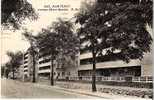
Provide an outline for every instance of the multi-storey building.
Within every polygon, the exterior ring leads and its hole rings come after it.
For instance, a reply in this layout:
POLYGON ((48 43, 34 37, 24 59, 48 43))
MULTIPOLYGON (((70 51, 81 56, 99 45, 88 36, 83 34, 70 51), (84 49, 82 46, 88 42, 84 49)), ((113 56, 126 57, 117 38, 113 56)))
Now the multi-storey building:
MULTIPOLYGON (((77 76, 78 74, 78 68, 79 62, 78 55, 75 56, 74 60, 67 56, 63 57, 61 56, 63 55, 60 55, 54 59, 53 63, 54 69, 54 77, 55 79, 59 77, 59 78, 65 76, 77 76)), ((41 79, 50 79, 51 69, 51 63, 50 54, 46 53, 43 51, 39 51, 38 57, 36 57, 35 62, 35 76, 37 81, 41 81, 41 79)), ((33 75, 33 64, 32 59, 33 61, 31 54, 29 52, 29 48, 24 54, 23 60, 23 64, 21 65, 21 69, 23 69, 23 80, 27 80, 32 81, 33 75)))
MULTIPOLYGON (((51 67, 50 69, 51 64, 50 55, 49 54, 45 54, 45 53, 41 55, 39 53, 38 63, 38 67, 37 65, 38 69, 38 73, 37 71, 38 75, 38 79, 44 78, 49 79, 50 77, 51 67)), ((55 60, 54 61, 54 67, 56 65, 55 60)), ((54 68, 54 69, 55 69, 56 68, 54 68)), ((55 76, 55 73, 54 74, 55 76)))
POLYGON ((78 76, 78 71, 79 61, 78 57, 79 59, 79 55, 74 55, 74 58, 72 58, 69 56, 65 56, 64 55, 65 59, 63 57, 63 60, 61 55, 59 61, 57 58, 57 63, 58 65, 56 69, 60 77, 67 76, 78 76))
MULTIPOLYGON (((28 81, 32 81, 33 73, 33 66, 32 59, 33 61, 31 54, 30 55, 30 50, 29 49, 24 53, 23 60, 23 66, 22 64, 23 70, 23 78, 25 81, 30 80, 28 81)), ((37 63, 36 64, 37 66, 37 63)))
MULTIPOLYGON (((65 76, 77 76, 78 74, 78 70, 77 68, 79 67, 77 67, 79 63, 78 61, 78 57, 74 57, 76 58, 73 60, 69 57, 66 57, 62 58, 62 55, 58 55, 60 56, 56 57, 56 60, 55 58, 53 62, 54 64, 53 63, 54 69, 54 78, 59 78, 65 76)), ((48 79, 50 78, 51 66, 50 54, 44 53, 39 53, 38 66, 37 65, 38 69, 38 75, 39 79, 44 78, 48 79)), ((42 50, 41 52, 43 52, 42 50)))
MULTIPOLYGON (((150 60, 150 55, 152 54, 147 54, 143 57, 145 58, 141 61, 139 60, 133 60, 133 59, 128 63, 125 62, 121 60, 117 60, 113 61, 112 60, 102 61, 100 57, 95 58, 97 59, 96 68, 96 75, 99 76, 152 76, 152 60, 150 60)), ((92 60, 92 54, 90 53, 84 53, 80 55, 80 65, 78 69, 79 75, 80 76, 90 76, 92 73, 92 67, 93 69, 92 60)))
MULTIPOLYGON (((101 61, 100 57, 95 58, 97 59, 96 68, 96 76, 106 76, 110 77, 115 76, 119 77, 132 76, 152 76, 152 57, 151 53, 149 53, 145 55, 142 61, 138 60, 133 60, 133 59, 128 63, 125 62, 121 60, 112 60, 108 59, 111 57, 104 57, 103 61, 102 59, 101 61)), ((62 57, 62 55, 60 55, 54 59, 54 78, 64 78, 67 76, 91 76, 92 74, 92 67, 93 69, 92 62, 92 54, 90 53, 83 53, 78 55, 76 55, 74 60, 70 57, 62 57)), ((50 54, 44 53, 39 53, 39 56, 37 60, 36 61, 36 76, 35 76, 38 81, 39 81, 43 78, 44 80, 44 78, 50 80, 51 66, 50 54)), ((24 56, 23 60, 24 59, 22 67, 23 67, 24 77, 24 79, 32 79, 32 74, 33 70, 32 63, 32 58, 28 51, 28 49, 24 56)))
POLYGON ((23 63, 24 75, 24 79, 29 77, 29 55, 28 50, 24 55, 23 60, 24 58, 23 63))

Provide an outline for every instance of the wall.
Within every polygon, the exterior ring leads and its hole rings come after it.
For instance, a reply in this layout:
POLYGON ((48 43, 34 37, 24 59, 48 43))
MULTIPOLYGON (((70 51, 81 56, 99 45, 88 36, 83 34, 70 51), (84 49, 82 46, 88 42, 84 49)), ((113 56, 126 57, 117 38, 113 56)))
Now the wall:
POLYGON ((141 72, 142 76, 153 76, 153 64, 152 59, 153 61, 152 57, 152 53, 149 53, 145 54, 145 55, 142 61, 141 62, 141 67, 142 65, 141 72))

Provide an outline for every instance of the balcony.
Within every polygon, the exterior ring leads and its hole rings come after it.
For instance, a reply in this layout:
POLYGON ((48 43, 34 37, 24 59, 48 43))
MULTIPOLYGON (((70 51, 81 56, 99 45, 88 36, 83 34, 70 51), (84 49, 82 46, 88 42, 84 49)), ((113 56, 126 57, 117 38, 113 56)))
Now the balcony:
POLYGON ((24 69, 24 72, 28 72, 28 69, 24 69))
POLYGON ((39 70, 38 73, 50 73, 50 69, 46 69, 44 70, 39 70))
POLYGON ((28 52, 27 51, 24 55, 24 56, 28 56, 28 52))
POLYGON ((151 82, 152 84, 153 78, 149 76, 144 76, 142 77, 133 77, 132 80, 134 82, 141 82, 150 83, 151 82))
MULTIPOLYGON (((136 66, 140 66, 140 61, 136 60, 132 60, 128 63, 122 62, 124 61, 118 60, 120 61, 112 61, 104 62, 96 63, 96 69, 100 69, 103 68, 101 69, 106 68, 114 68, 127 67, 136 66)), ((79 70, 92 70, 93 66, 92 68, 92 64, 84 64, 86 65, 81 65, 79 66, 79 70)))
POLYGON ((78 57, 80 57, 80 60, 88 58, 92 58, 92 53, 84 53, 86 54, 82 54, 78 57))
MULTIPOLYGON (((127 77, 108 77, 100 76, 96 76, 96 81, 99 82, 106 82, 104 81, 113 82, 128 82, 127 77)), ((130 82, 147 83, 152 83, 153 82, 152 77, 153 76, 144 76, 142 77, 131 77, 129 81, 130 82)), ((87 81, 92 81, 92 76, 62 76, 58 78, 60 79, 64 79, 78 81, 78 80, 87 81)))
POLYGON ((57 67, 56 70, 64 70, 66 68, 62 67, 57 67))
POLYGON ((24 70, 28 70, 27 66, 25 69, 24 67, 24 70))
POLYGON ((26 60, 25 59, 24 64, 28 63, 28 60, 26 60))
POLYGON ((50 62, 46 62, 46 63, 39 64, 38 67, 42 67, 50 65, 50 62))
POLYGON ((39 67, 39 70, 43 70, 50 69, 50 65, 47 66, 39 67))

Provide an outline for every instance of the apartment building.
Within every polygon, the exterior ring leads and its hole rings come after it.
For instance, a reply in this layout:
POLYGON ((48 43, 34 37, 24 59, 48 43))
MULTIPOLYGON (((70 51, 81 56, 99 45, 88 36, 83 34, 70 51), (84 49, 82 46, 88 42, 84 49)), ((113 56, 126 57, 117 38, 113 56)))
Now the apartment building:
MULTIPOLYGON (((79 55, 76 55, 75 59, 73 60, 69 57, 62 57, 62 55, 60 55, 56 57, 53 62, 54 70, 54 78, 57 79, 55 78, 60 78, 66 76, 77 76, 78 74, 78 70, 77 68, 79 67, 77 67, 79 63, 78 61, 78 57, 77 56, 79 55)), ((44 53, 39 53, 38 66, 37 65, 38 69, 38 76, 41 81, 42 78, 49 79, 50 77, 50 72, 52 71, 50 66, 51 66, 50 54, 44 53)), ((42 52, 44 51, 39 51, 42 52)))
MULTIPOLYGON (((57 56, 53 61, 54 71, 54 78, 57 79, 55 78, 60 78, 66 76, 77 76, 78 74, 78 68, 77 66, 79 65, 79 61, 78 56, 80 55, 76 55, 73 60, 72 58, 68 56, 62 57, 62 55, 57 56)), ((46 53, 42 50, 40 50, 38 55, 35 59, 35 73, 36 81, 41 81, 41 79, 45 79, 49 80, 50 79, 51 69, 51 63, 50 54, 48 53, 46 53)), ((23 80, 24 80, 32 81, 33 75, 33 63, 31 54, 29 53, 29 49, 24 53, 23 62, 23 63, 20 68, 23 69, 23 73, 22 77, 23 75, 23 80)))
MULTIPOLYGON (((147 54, 146 53, 142 61, 138 60, 133 60, 133 59, 128 63, 125 62, 121 60, 109 60, 110 57, 104 57, 103 62, 100 57, 97 57, 96 68, 96 76, 106 76, 110 77, 115 76, 119 77, 134 76, 152 76, 152 54, 150 53, 147 54)), ((92 54, 90 53, 80 53, 82 54, 75 55, 74 59, 68 56, 64 56, 60 55, 56 57, 53 62, 54 68, 54 76, 55 80, 57 78, 62 79, 60 78, 65 78, 68 76, 75 76, 73 77, 82 76, 91 76, 93 67, 92 64, 92 54)), ((51 70, 50 66, 51 66, 50 54, 46 53, 39 53, 38 59, 36 59, 36 64, 35 68, 36 70, 36 76, 35 76, 38 81, 41 81, 41 79, 45 79, 49 80, 50 78, 50 74, 51 70)), ((32 63, 32 58, 28 51, 27 49, 27 51, 24 55, 23 61, 23 65, 24 79, 32 79, 33 68, 32 63)), ((45 51, 41 51, 39 52, 43 52, 45 51)))
MULTIPOLYGON (((26 49, 28 50, 24 53, 23 60, 23 65, 21 65, 23 69, 23 77, 24 81, 32 81, 33 73, 33 59, 31 54, 30 53, 30 49, 26 49)), ((37 77, 37 69, 38 71, 37 65, 38 65, 36 60, 35 65, 36 63, 35 70, 35 77, 37 77)))
MULTIPOLYGON (((109 60, 105 61, 101 61, 101 58, 99 57, 95 58, 97 59, 96 68, 96 75, 99 76, 110 76, 108 77, 117 76, 152 76, 152 58, 151 53, 148 53, 147 55, 146 53, 142 61, 138 60, 136 60, 132 59, 129 63, 127 63, 121 60, 114 60, 116 61, 109 60)), ((80 65, 78 69, 78 72, 79 76, 91 76, 92 74, 92 67, 93 69, 92 60, 92 54, 90 53, 84 53, 80 55, 80 65)))
MULTIPOLYGON (((48 54, 44 54, 40 55, 39 53, 38 63, 38 67, 37 65, 38 69, 38 73, 37 71, 38 77, 39 80, 43 78, 47 79, 51 79, 50 78, 51 67, 50 69, 51 64, 50 55, 48 54)), ((55 66, 56 66, 55 60, 53 61, 54 65, 55 66)), ((54 75, 55 77, 55 72, 54 75)), ((55 71, 55 67, 54 68, 55 71)))
POLYGON ((24 53, 23 60, 23 66, 22 64, 23 72, 23 79, 26 80, 30 77, 30 73, 29 75, 30 71, 29 65, 30 67, 29 63, 30 65, 30 56, 28 52, 28 51, 24 53))

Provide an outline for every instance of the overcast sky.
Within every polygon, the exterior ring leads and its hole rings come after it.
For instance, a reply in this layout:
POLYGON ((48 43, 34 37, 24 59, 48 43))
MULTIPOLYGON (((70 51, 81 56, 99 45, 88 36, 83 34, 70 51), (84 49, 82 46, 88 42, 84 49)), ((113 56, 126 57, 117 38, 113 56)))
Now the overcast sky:
MULTIPOLYGON (((69 19, 73 17, 73 15, 78 11, 72 10, 71 9, 71 8, 75 9, 78 8, 79 10, 80 6, 80 5, 83 0, 28 0, 32 5, 33 7, 39 15, 39 19, 37 21, 29 22, 31 21, 26 21, 26 24, 22 25, 28 29, 28 30, 33 32, 33 34, 37 34, 42 28, 46 28, 48 26, 59 17, 69 19), (69 11, 41 11, 37 10, 40 9, 44 8, 45 5, 51 5, 49 6, 58 5, 66 5, 70 7, 65 7, 69 9, 69 11)), ((2 64, 8 61, 9 60, 6 54, 7 51, 11 51, 15 52, 21 50, 21 51, 25 51, 29 46, 29 43, 27 41, 23 40, 22 31, 22 30, 15 31, 15 32, 7 30, 3 30, 2 33, 1 37, 0 37, 2 44, 1 44, 2 46, 0 56, 1 54, 0 63, 2 64)))
MULTIPOLYGON (((28 0, 32 5, 34 7, 36 11, 39 15, 39 19, 36 21, 32 21, 34 22, 27 21, 25 25, 22 25, 28 29, 28 30, 33 32, 33 34, 37 34, 42 28, 46 28, 48 26, 59 17, 69 19, 73 17, 73 15, 78 11, 73 10, 72 12, 71 8, 75 9, 77 8, 79 9, 81 5, 81 2, 86 0, 28 0), (58 5, 69 5, 68 9, 70 10, 68 11, 38 11, 38 9, 40 9, 44 8, 44 5, 51 5, 49 6, 58 5)), ((6 31, 2 31, 2 35, 1 35, 0 39, 2 43, 1 44, 2 46, 0 56, 1 56, 0 61, 1 64, 3 64, 9 60, 6 54, 7 51, 11 51, 15 52, 21 50, 19 51, 24 51, 29 47, 29 43, 27 41, 23 40, 22 31, 23 30, 18 30, 14 32, 13 31, 5 30, 6 31)), ((148 27, 149 32, 152 34, 152 29, 151 29, 148 27)), ((151 57, 147 58, 149 59, 148 62, 151 58, 151 57)))

